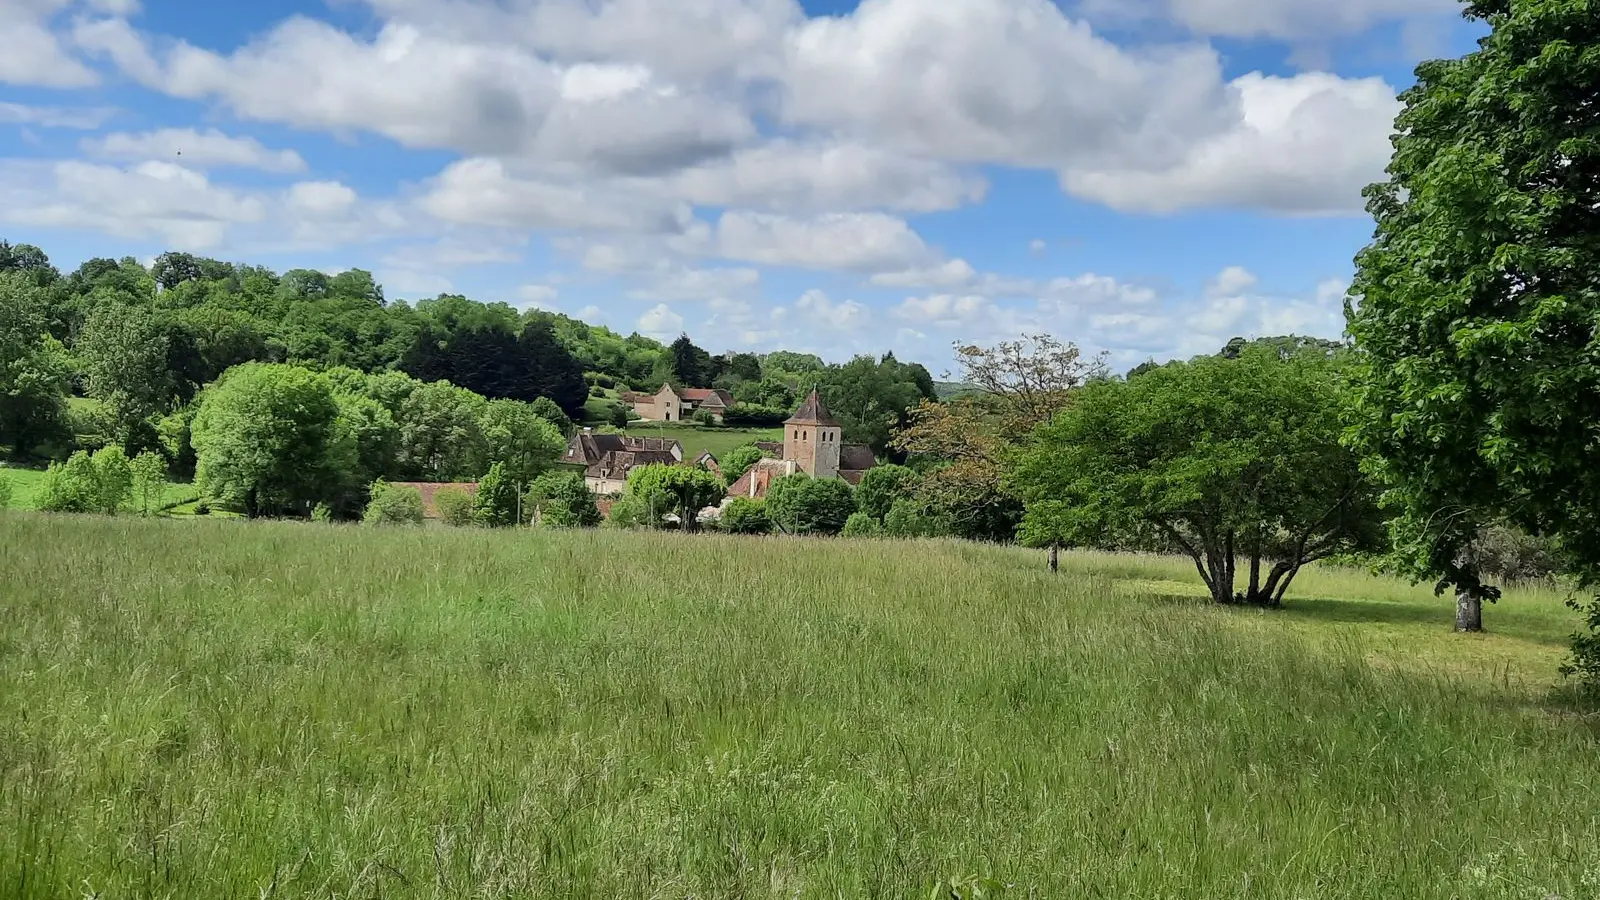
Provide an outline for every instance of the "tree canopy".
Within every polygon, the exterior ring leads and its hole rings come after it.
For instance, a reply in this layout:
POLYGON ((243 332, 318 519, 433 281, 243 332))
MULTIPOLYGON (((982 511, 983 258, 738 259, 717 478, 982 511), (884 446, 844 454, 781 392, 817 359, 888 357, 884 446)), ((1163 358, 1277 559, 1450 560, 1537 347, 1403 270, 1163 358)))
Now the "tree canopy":
POLYGON ((1012 473, 1012 486, 1027 503, 1022 538, 1037 547, 1057 543, 1107 547, 1126 540, 1157 540, 1190 556, 1215 601, 1280 606, 1291 581, 1305 564, 1373 541, 1379 523, 1356 455, 1341 444, 1342 362, 1318 355, 1283 356, 1265 347, 1245 349, 1237 358, 1209 357, 1166 365, 1130 381, 1102 381, 1081 388, 1065 411, 1039 430, 1012 473), (1242 557, 1249 566, 1244 591, 1236 593, 1236 561, 1242 557))
POLYGON ((1468 5, 1467 14, 1492 29, 1472 54, 1419 65, 1416 85, 1404 93, 1387 180, 1368 188, 1368 209, 1378 223, 1373 241, 1360 255, 1346 315, 1364 368, 1353 436, 1396 515, 1393 528, 1397 553, 1417 576, 1438 577, 1440 589, 1458 589, 1461 628, 1480 628, 1481 600, 1496 596, 1463 551, 1483 524, 1505 520, 1538 534, 1557 536, 1585 583, 1600 581, 1600 471, 1594 452, 1600 400, 1600 105, 1593 94, 1600 79, 1600 18, 1592 4, 1549 0, 1486 0, 1468 5))

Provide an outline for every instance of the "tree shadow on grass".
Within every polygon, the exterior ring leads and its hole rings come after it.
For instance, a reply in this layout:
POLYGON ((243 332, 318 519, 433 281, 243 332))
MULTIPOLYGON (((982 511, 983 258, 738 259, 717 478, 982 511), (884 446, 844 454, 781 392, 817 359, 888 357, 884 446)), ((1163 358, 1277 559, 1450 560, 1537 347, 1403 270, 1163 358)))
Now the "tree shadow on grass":
MULTIPOLYGON (((1337 624, 1423 625, 1448 631, 1453 628, 1454 607, 1448 599, 1442 599, 1436 606, 1388 601, 1335 598, 1289 598, 1280 612, 1294 618, 1337 624)), ((1567 635, 1550 633, 1547 624, 1543 628, 1524 621, 1514 613, 1497 615, 1494 605, 1485 605, 1484 616, 1486 633, 1514 638, 1548 646, 1566 647, 1567 635)))

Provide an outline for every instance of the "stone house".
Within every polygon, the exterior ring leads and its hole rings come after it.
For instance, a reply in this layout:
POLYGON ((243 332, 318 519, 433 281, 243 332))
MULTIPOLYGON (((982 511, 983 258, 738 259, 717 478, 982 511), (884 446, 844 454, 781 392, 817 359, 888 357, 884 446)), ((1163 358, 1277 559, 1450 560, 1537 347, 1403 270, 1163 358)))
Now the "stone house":
POLYGON ((620 495, 626 488, 628 475, 635 467, 650 465, 675 465, 681 463, 681 453, 676 455, 669 451, 659 450, 609 451, 597 462, 585 470, 585 483, 592 492, 600 496, 620 495))
POLYGON ((676 439, 647 437, 617 434, 595 433, 591 428, 585 428, 571 436, 560 463, 586 469, 600 462, 610 452, 665 452, 671 454, 674 462, 682 462, 683 452, 681 442, 676 439))
POLYGON ((655 395, 626 392, 621 395, 622 401, 630 406, 644 421, 678 422, 690 420, 696 411, 703 409, 710 413, 715 421, 722 422, 725 412, 736 404, 728 390, 688 388, 677 390, 670 383, 664 385, 655 395))

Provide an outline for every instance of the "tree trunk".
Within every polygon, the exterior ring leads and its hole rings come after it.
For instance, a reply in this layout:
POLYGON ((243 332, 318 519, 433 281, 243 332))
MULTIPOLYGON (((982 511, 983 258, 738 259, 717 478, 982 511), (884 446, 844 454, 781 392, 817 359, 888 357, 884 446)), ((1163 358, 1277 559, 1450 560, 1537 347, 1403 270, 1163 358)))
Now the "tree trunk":
POLYGON ((1048 561, 1049 569, 1052 574, 1058 573, 1059 569, 1059 544, 1053 543, 1049 546, 1048 561))
POLYGON ((1482 620, 1482 601, 1477 591, 1469 590, 1457 591, 1456 601, 1455 631, 1474 633, 1483 631, 1482 620))

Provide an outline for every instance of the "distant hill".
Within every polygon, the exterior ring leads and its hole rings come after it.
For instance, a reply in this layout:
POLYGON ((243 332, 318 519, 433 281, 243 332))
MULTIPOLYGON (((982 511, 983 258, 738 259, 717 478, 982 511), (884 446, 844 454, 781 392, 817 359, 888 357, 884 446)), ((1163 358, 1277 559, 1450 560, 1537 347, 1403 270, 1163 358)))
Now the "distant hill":
POLYGON ((970 384, 953 382, 942 382, 936 381, 934 384, 936 395, 940 400, 947 400, 968 393, 974 392, 976 388, 970 384))

